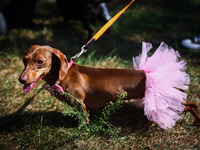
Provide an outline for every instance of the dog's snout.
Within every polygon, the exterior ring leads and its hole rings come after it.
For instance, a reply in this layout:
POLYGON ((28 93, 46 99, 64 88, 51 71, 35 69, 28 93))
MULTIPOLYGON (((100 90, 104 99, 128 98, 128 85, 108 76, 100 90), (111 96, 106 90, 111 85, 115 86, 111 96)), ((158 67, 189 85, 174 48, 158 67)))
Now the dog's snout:
POLYGON ((20 76, 18 80, 19 80, 20 83, 25 84, 27 80, 27 77, 25 76, 20 76))

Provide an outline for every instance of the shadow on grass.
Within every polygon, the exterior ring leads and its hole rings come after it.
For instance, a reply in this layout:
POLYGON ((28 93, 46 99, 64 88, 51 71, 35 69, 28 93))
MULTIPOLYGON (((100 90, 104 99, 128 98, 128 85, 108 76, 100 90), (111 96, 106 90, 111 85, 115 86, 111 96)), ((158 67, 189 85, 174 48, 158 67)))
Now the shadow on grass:
POLYGON ((121 128, 121 132, 124 133, 131 133, 140 132, 144 132, 149 130, 149 125, 150 127, 151 123, 144 115, 144 110, 142 109, 138 109, 131 103, 124 103, 122 107, 116 114, 117 115, 113 115, 111 119, 114 126, 117 126, 121 128))
POLYGON ((0 128, 0 132, 3 133, 11 133, 15 131, 23 129, 26 125, 36 125, 41 123, 41 118, 43 126, 48 126, 61 127, 70 128, 75 127, 77 123, 73 118, 64 116, 62 113, 54 111, 51 112, 39 112, 31 113, 13 114, 4 117, 0 117, 0 123, 1 121, 0 128))
MULTIPOLYGON (((32 102, 35 96, 34 94, 34 96, 27 100, 24 104, 19 110, 12 114, 6 116, 0 117, 0 133, 9 133, 18 132, 19 130, 23 130, 27 125, 29 126, 34 125, 38 126, 42 124, 42 126, 46 126, 58 128, 60 127, 69 128, 74 128, 78 126, 78 122, 75 118, 63 115, 61 112, 53 111, 48 112, 44 111, 36 112, 23 112, 26 107, 32 102)), ((139 130, 140 132, 148 130, 148 128, 150 124, 146 117, 144 116, 144 112, 145 111, 136 109, 132 104, 125 103, 120 110, 118 110, 115 114, 111 116, 110 120, 113 126, 122 128, 121 129, 121 133, 131 133, 136 132, 139 130)), ((90 121, 92 122, 95 115, 98 117, 98 114, 91 113, 91 116, 90 121)))
POLYGON ((76 126, 77 123, 73 118, 64 116, 61 112, 52 111, 48 112, 43 111, 39 112, 24 112, 25 108, 33 101, 35 96, 43 89, 41 87, 37 93, 27 100, 19 110, 12 114, 5 116, 0 116, 0 132, 5 133, 9 133, 18 130, 22 129, 27 125, 29 125, 34 124, 34 125, 42 123, 45 126, 64 127, 66 127, 67 128, 76 126))

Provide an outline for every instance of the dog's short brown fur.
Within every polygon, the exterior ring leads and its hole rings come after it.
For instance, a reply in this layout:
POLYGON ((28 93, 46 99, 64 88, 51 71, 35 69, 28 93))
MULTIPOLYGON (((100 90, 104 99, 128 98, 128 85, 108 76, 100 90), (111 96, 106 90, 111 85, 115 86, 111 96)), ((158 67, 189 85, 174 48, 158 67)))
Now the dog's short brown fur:
MULTIPOLYGON (((65 92, 67 88, 71 93, 71 94, 79 100, 84 107, 85 111, 89 110, 94 111, 99 111, 110 101, 116 102, 117 98, 117 95, 127 92, 127 99, 141 99, 144 97, 145 89, 145 74, 143 71, 123 69, 108 69, 92 68, 73 64, 69 70, 68 67, 68 62, 66 56, 60 51, 49 46, 43 46, 35 45, 30 47, 26 54, 24 55, 23 60, 25 66, 24 70, 20 76, 19 81, 24 84, 29 84, 33 82, 42 75, 44 75, 44 79, 50 86, 58 82, 65 92)), ((57 95, 59 96, 55 96, 62 101, 66 101, 66 97, 57 95)), ((186 105, 186 108, 190 108, 190 105, 186 105)), ((198 120, 199 118, 198 113, 196 118, 198 120)), ((187 111, 190 109, 185 109, 187 111)))

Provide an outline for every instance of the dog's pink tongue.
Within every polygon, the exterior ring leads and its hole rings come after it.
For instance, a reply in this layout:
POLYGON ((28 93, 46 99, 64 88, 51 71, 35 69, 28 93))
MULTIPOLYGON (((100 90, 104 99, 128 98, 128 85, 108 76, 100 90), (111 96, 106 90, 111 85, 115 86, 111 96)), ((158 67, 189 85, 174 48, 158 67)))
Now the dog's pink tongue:
POLYGON ((36 85, 36 83, 34 82, 30 84, 25 84, 23 88, 24 91, 27 92, 31 91, 36 85))
POLYGON ((44 77, 43 73, 39 78, 38 78, 32 83, 28 84, 24 84, 23 90, 26 92, 30 92, 36 85, 38 81, 44 77))

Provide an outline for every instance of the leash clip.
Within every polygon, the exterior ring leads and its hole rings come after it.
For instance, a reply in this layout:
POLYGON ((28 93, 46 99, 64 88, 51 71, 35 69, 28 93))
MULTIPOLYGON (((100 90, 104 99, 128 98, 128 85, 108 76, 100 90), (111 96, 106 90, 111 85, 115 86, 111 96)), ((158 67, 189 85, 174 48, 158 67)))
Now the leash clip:
POLYGON ((81 51, 71 58, 72 59, 74 60, 81 56, 82 54, 87 52, 87 49, 85 45, 84 45, 81 47, 81 51))

